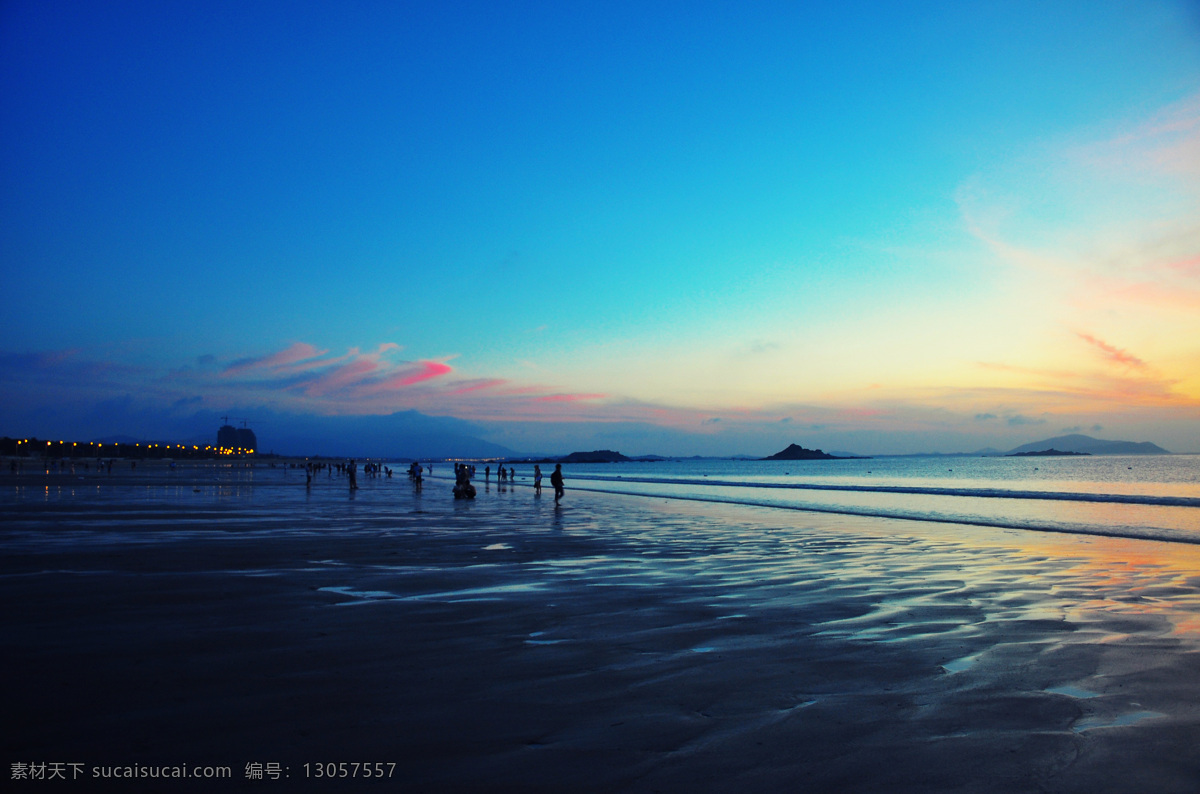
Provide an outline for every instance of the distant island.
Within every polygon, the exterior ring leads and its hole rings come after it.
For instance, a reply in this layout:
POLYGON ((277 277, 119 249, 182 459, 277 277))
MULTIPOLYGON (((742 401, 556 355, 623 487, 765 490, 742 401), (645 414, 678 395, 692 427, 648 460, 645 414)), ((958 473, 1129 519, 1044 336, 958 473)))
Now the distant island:
POLYGON ((606 463, 631 461, 636 460, 665 460, 656 456, 648 456, 644 458, 630 458, 618 452, 610 450, 595 450, 593 451, 577 451, 561 457, 525 458, 510 458, 505 460, 506 463, 540 463, 547 464, 552 463, 575 464, 606 463))
POLYGON ((1095 455, 1164 454, 1172 453, 1150 442, 1111 441, 1096 439, 1082 434, 1073 434, 1025 444, 1008 451, 1005 456, 1014 456, 1047 450, 1062 450, 1059 454, 1068 453, 1085 453, 1095 455))
POLYGON ((1006 457, 1041 456, 1089 456, 1092 454, 1087 452, 1063 451, 1052 448, 1039 451, 1029 451, 1013 453, 1006 455, 1006 457))
POLYGON ((789 461, 798 460, 828 460, 847 459, 828 454, 819 449, 815 450, 807 449, 793 443, 783 450, 760 460, 785 460, 789 461))

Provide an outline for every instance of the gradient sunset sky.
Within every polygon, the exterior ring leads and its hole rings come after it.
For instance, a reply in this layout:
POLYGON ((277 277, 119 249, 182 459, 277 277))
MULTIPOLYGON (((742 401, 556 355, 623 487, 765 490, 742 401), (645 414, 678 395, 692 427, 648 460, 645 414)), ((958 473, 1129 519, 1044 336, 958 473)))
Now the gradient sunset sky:
POLYGON ((211 417, 381 416, 404 410, 457 419, 480 437, 526 453, 611 448, 630 454, 771 454, 790 443, 869 454, 1004 448, 1067 432, 1155 443, 1177 452, 1200 452, 1200 4, 1193 2, 796 3, 12 2, 0 4, 0 284, 5 304, 0 353, 0 436, 72 437, 216 430, 211 417))

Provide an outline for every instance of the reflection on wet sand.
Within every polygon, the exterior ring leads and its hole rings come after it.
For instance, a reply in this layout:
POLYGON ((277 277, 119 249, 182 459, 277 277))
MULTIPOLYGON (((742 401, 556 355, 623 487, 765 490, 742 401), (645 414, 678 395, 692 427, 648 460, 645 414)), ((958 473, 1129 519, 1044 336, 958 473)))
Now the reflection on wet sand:
POLYGON ((354 752, 402 762, 405 785, 423 789, 482 788, 498 779, 526 788, 612 790, 936 790, 1192 790, 1199 776, 1200 688, 1194 661, 1200 648, 1200 549, 1187 545, 577 493, 561 508, 518 489, 463 505, 428 482, 423 492, 367 480, 351 502, 343 489, 291 488, 261 475, 239 495, 133 481, 79 494, 12 488, 0 503, 0 589, 16 610, 0 649, 27 686, 9 704, 11 719, 27 728, 12 749, 23 757, 169 758, 184 748, 218 762, 248 754, 287 762, 354 752))

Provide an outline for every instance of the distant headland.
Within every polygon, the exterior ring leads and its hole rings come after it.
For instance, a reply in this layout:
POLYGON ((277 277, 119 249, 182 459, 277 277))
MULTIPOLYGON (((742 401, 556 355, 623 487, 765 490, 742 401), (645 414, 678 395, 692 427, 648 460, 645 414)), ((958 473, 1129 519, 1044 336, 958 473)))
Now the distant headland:
POLYGON ((1111 441, 1098 439, 1080 434, 1074 434, 1041 440, 1022 445, 1010 450, 1005 456, 1017 456, 1032 452, 1040 452, 1050 450, 1060 450, 1059 454, 1074 453, 1083 453, 1095 455, 1166 454, 1170 454, 1168 450, 1150 442, 1111 441))
POLYGON ((1006 457, 1046 456, 1089 456, 1092 454, 1087 452, 1063 451, 1051 448, 1046 450, 1018 452, 1006 455, 1006 457))
POLYGON ((596 450, 587 452, 573 452, 552 462, 561 463, 605 463, 629 461, 630 458, 618 452, 610 450, 596 450))
POLYGON ((628 457, 618 452, 610 450, 595 450, 593 451, 577 451, 561 457, 525 458, 509 458, 505 462, 512 463, 516 462, 525 463, 540 463, 544 464, 553 463, 582 464, 607 463, 641 460, 628 457))

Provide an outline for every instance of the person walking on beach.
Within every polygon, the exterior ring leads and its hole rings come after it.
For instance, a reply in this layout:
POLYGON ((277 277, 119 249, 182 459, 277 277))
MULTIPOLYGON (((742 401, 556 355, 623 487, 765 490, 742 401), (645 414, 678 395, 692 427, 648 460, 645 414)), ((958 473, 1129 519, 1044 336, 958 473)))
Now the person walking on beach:
POLYGON ((542 473, 540 469, 540 465, 535 465, 534 472, 534 482, 535 494, 540 496, 541 490, 542 473))
POLYGON ((561 468, 561 464, 556 464, 555 469, 550 478, 555 491, 555 504, 558 505, 564 493, 563 478, 561 468))

